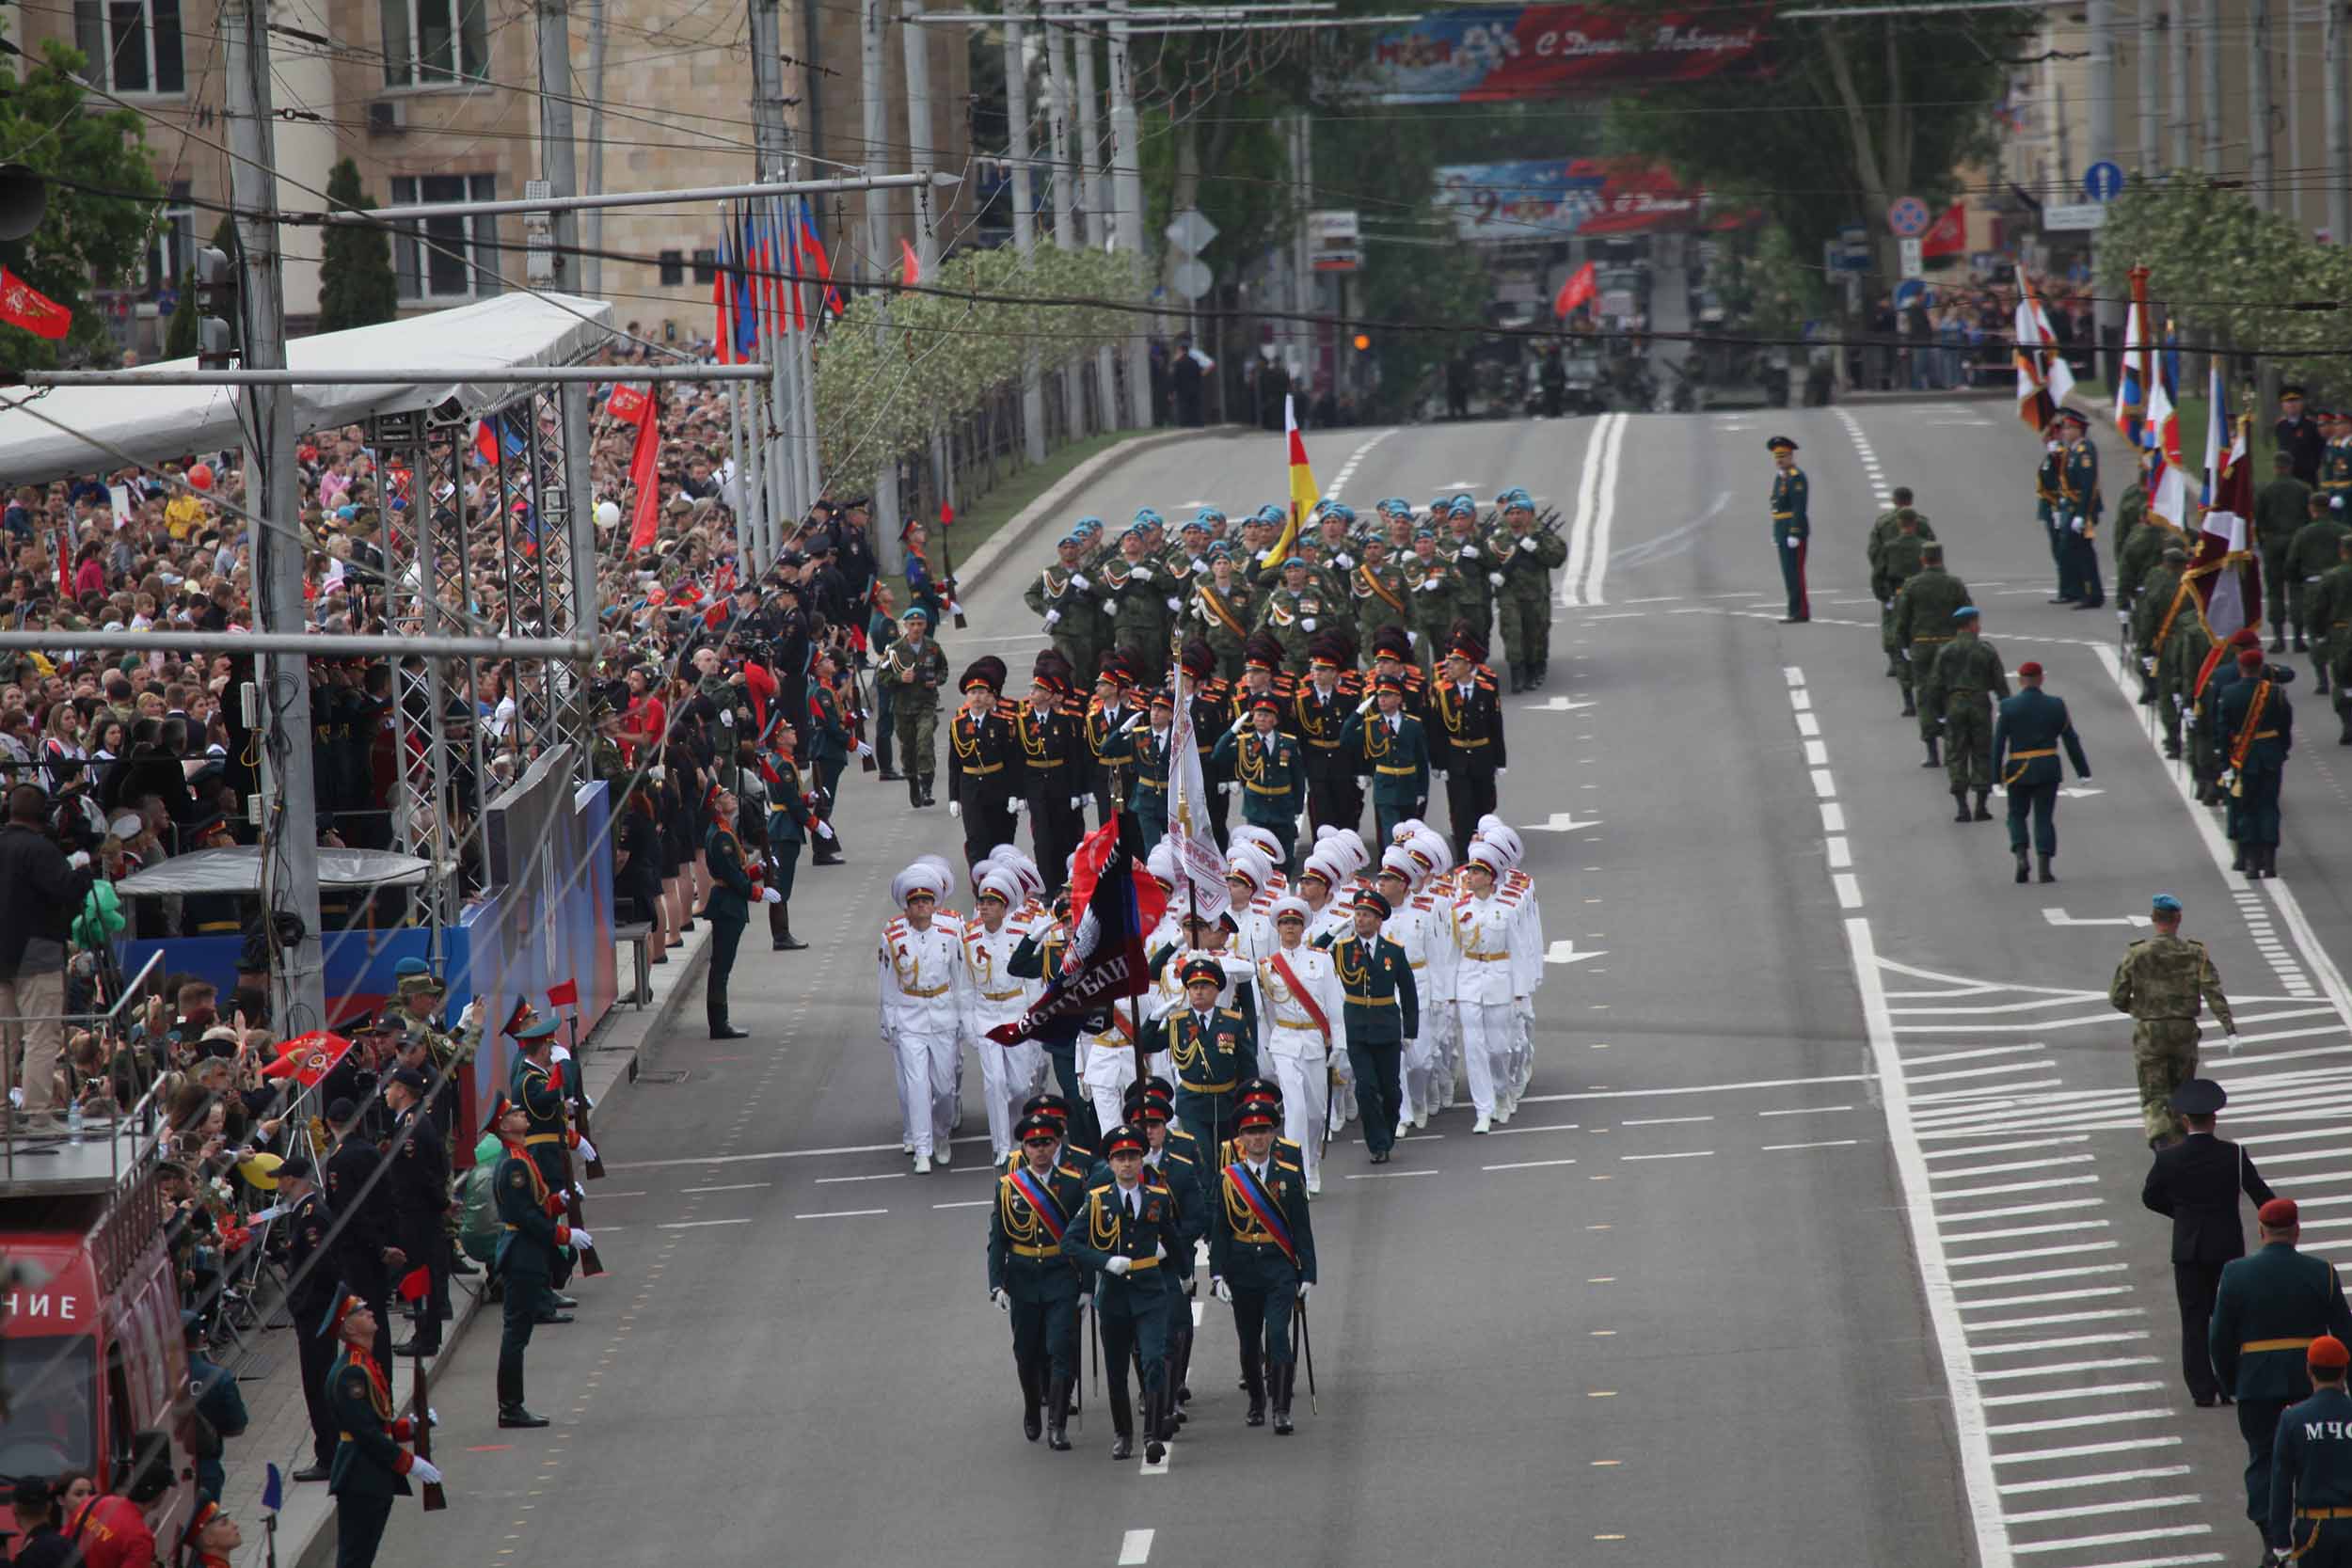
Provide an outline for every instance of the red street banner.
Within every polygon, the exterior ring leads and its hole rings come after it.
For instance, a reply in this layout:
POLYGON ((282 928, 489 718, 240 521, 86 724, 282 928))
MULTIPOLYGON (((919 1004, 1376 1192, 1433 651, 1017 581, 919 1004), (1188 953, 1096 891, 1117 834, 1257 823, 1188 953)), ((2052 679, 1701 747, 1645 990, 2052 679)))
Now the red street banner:
POLYGON ((64 339, 72 327, 72 313, 68 309, 40 293, 4 266, 0 266, 0 321, 20 327, 48 341, 64 339))
POLYGON ((1728 13, 1719 8, 1649 12, 1618 7, 1551 6, 1485 8, 1438 13, 1376 36, 1365 86, 1384 103, 1470 103, 1625 92, 1645 86, 1697 81, 1729 71, 1760 69, 1771 7, 1761 4, 1728 13))
POLYGON ((1964 254, 1966 250, 1966 227, 1964 203, 1955 203, 1941 215, 1922 237, 1922 257, 1928 259, 1964 254))
POLYGON ((1603 181, 1576 229, 1581 236, 1622 234, 1685 229, 1694 225, 1703 193, 1698 188, 1683 186, 1669 169, 1639 158, 1578 159, 1577 164, 1597 169, 1603 181))

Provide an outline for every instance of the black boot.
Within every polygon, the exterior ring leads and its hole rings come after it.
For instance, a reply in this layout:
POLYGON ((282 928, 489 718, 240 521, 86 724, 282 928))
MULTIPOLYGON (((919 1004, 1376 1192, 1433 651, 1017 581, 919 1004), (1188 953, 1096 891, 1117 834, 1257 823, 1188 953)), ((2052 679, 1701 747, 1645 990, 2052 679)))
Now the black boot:
POLYGON ((1903 705, 1901 711, 1901 716, 1908 717, 1915 717, 1917 712, 1915 697, 1913 691, 1905 690, 1904 695, 1903 705))
POLYGON ((1518 694, 1524 690, 1522 680, 1522 665, 1517 662, 1512 662, 1508 666, 1509 693, 1518 694))
POLYGON ((1047 1446, 1055 1451, 1068 1451, 1071 1446, 1066 1430, 1068 1416, 1069 1380, 1053 1376, 1048 1381, 1046 1395, 1047 1446))
POLYGON ((2243 873, 2248 872, 2248 846, 2239 843, 2234 845, 2234 851, 2231 867, 2233 871, 2243 873))
POLYGON ((2026 849, 2018 847, 2013 851, 2015 865, 2015 875, 2014 879, 2017 884, 2028 883, 2030 873, 2026 849))
POLYGON ((2048 854, 2038 855, 2038 879, 2041 883, 2054 883, 2056 879, 2052 867, 2053 856, 2048 854))
POLYGON ((1144 1395, 1143 1405, 1145 1434, 1144 1457, 1147 1463, 1157 1464, 1165 1460, 1167 1437, 1173 1434, 1164 1430, 1162 1407, 1165 1396, 1158 1392, 1148 1392, 1144 1395))
POLYGON ((2285 652, 2287 644, 2283 631, 2274 631, 2274 636, 2268 646, 2268 651, 2274 653, 2285 652))
POLYGON ((1041 1435, 1042 1421, 1040 1402, 1041 1392, 1035 1368, 1029 1362, 1017 1363, 1022 1399, 1023 1427, 1025 1440, 1036 1442, 1041 1435))
POLYGON ((1926 760, 1920 765, 1924 768, 1937 768, 1942 766, 1938 738, 1930 736, 1925 741, 1926 751, 1926 760))
POLYGON ((781 951, 804 950, 808 944, 795 938, 790 928, 788 904, 783 901, 769 907, 769 921, 771 927, 772 950, 781 951))
POLYGON ((1530 689, 1540 689, 1548 681, 1548 658, 1532 662, 1531 667, 1530 689))
POLYGON ((497 1425, 502 1429, 534 1429, 549 1425, 548 1420, 531 1412, 525 1407, 521 1355, 517 1354, 510 1359, 504 1355, 501 1356, 496 1373, 496 1384, 499 1410, 497 1425))
POLYGON ((1251 1349, 1243 1351, 1243 1380, 1248 1402, 1244 1424, 1253 1427, 1263 1426, 1266 1418, 1267 1389, 1262 1352, 1251 1349))
POLYGON ((1977 821, 1989 821, 1993 818, 1988 807, 1989 788, 1979 788, 1976 792, 1976 800, 1972 818, 1977 821))
POLYGON ((927 807, 937 804, 934 793, 934 774, 927 773, 921 776, 922 804, 927 807))
POLYGON ((2275 843, 2260 847, 2261 866, 2263 877, 2274 879, 2278 877, 2277 862, 2278 847, 2275 843))
POLYGON ((1295 1430, 1291 1416, 1291 1406, 1297 1367, 1295 1361, 1282 1363, 1273 1369, 1276 1384, 1273 1431, 1279 1435, 1291 1435, 1295 1430))
POLYGON ((2297 629, 2294 638, 2294 651, 2298 652, 2309 652, 2306 635, 2301 629, 2297 629))
POLYGON ((2180 760, 2184 754, 2184 748, 2181 739, 2175 736, 2168 736, 2163 742, 2163 755, 2169 760, 2180 760))
POLYGON ((1134 1450, 1133 1414, 1128 1395, 1125 1389, 1114 1386, 1109 1394, 1109 1405, 1114 1430, 1114 1439, 1109 1455, 1115 1460, 1123 1460, 1132 1456, 1134 1450))
POLYGON ((1955 821, 1965 824, 1971 820, 1971 815, 1967 802, 1965 788, 1952 790, 1957 808, 1955 821))
POLYGON ((921 779, 910 773, 906 778, 909 787, 910 805, 918 809, 925 804, 922 795, 921 779))

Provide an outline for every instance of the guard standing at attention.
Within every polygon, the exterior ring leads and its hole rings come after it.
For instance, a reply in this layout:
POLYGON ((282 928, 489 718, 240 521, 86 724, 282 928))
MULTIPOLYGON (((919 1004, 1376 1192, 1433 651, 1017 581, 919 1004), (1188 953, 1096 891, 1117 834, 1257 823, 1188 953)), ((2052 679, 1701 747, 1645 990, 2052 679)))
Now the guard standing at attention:
POLYGON ((1274 1155, 1276 1112, 1263 1103, 1250 1103, 1240 1113, 1238 1148, 1222 1169, 1210 1206, 1210 1260, 1213 1294, 1232 1307, 1248 1400, 1246 1425, 1263 1426, 1270 1396, 1277 1435, 1292 1433, 1291 1405, 1296 1370, 1290 1328, 1294 1302, 1303 1307, 1317 1275, 1309 1200, 1299 1164, 1274 1155))
POLYGON ((1079 1268, 1062 1249, 1067 1227, 1084 1201, 1083 1171, 1059 1162, 1061 1126, 1049 1117, 1033 1113, 1023 1117, 1016 1130, 1021 1150, 1016 1165, 1001 1177, 991 1220, 987 1262, 990 1300, 1009 1316, 1023 1405, 1023 1429, 1027 1441, 1037 1441, 1042 1423, 1050 1449, 1067 1452, 1066 1405, 1077 1373, 1075 1318, 1081 1291, 1079 1268))
POLYGON ((1405 1042, 1420 1033, 1420 1004, 1411 964, 1402 945, 1382 935, 1382 927, 1393 911, 1389 900, 1374 890, 1358 892, 1351 908, 1352 929, 1332 943, 1330 951, 1343 994, 1346 1046, 1353 1070, 1365 1141, 1372 1164, 1389 1164, 1402 1107, 1401 1059, 1405 1042))
POLYGON ((2100 490, 2097 450, 2087 437, 2088 420, 2078 410, 2062 409, 2058 416, 2064 444, 2059 461, 2059 541, 2065 552, 2061 577, 2072 584, 2077 610, 2102 608, 2106 599, 2094 544, 2104 504, 2100 490))
POLYGON ((705 841, 712 887, 705 908, 711 924, 711 951, 707 982, 706 1009, 708 1037, 715 1040, 748 1038, 749 1031, 732 1026, 729 1016, 727 984, 753 901, 780 902, 783 895, 775 890, 755 888, 747 868, 742 847, 735 832, 739 804, 734 793, 721 788, 712 801, 712 825, 705 841))
POLYGON ((2352 1319, 2335 1267, 2324 1259, 2299 1253, 2299 1211, 2293 1199, 2273 1197, 2258 1209, 2259 1250, 2224 1265, 2209 1331, 2211 1360, 2223 1389, 2234 1395, 2241 1433, 2248 1446, 2247 1513, 2269 1544, 2268 1525, 2272 1501, 2271 1463, 2280 1418, 2289 1406, 2311 1396, 2307 1352, 2322 1335, 2352 1341, 2352 1319))
POLYGON ((1148 1185, 1140 1180, 1150 1139, 1135 1127, 1121 1125, 1105 1134, 1104 1152, 1115 1180, 1088 1191, 1084 1209, 1070 1227, 1062 1245, 1082 1268, 1104 1275, 1096 1290, 1097 1318, 1109 1380, 1108 1397, 1115 1434, 1110 1457, 1123 1460, 1133 1453, 1133 1420, 1126 1383, 1129 1367, 1139 1359, 1147 1462, 1156 1464, 1166 1456, 1163 1424, 1167 1419, 1168 1328, 1171 1297, 1166 1262, 1172 1249, 1184 1245, 1175 1201, 1165 1189, 1148 1185))
POLYGON ((2170 1096, 2198 1070, 2200 1004, 2210 1006, 2227 1036, 2236 1034, 2233 1012, 2203 943, 2179 937, 2183 905, 2175 895, 2158 893, 2153 902, 2153 935, 2133 943, 2113 975, 2108 995, 2112 1006, 2134 1017, 2133 1050, 2145 1133, 2152 1148, 2176 1141, 2180 1134, 2169 1105, 2170 1096))
POLYGON ((1787 610, 1782 624, 1797 624, 1810 621, 1809 602, 1805 583, 1805 564, 1809 546, 1808 481, 1794 460, 1799 444, 1786 436, 1773 436, 1766 443, 1777 467, 1770 497, 1772 537, 1787 594, 1787 610))
POLYGON ((329 1322, 343 1349, 327 1381, 327 1399, 341 1435, 332 1459, 329 1490, 337 1502, 337 1568, 366 1568, 373 1562, 395 1497, 410 1496, 409 1475, 427 1484, 442 1480, 434 1465, 398 1446, 413 1437, 410 1418, 393 1418, 393 1403, 385 1370, 369 1352, 380 1330, 374 1313, 358 1295, 344 1294, 338 1300, 329 1322))
POLYGON ((2005 662, 1991 644, 1980 639, 1980 611, 1966 604, 1953 614, 1954 638, 1938 652, 1933 684, 1942 703, 1947 742, 1946 760, 1948 785, 1957 804, 1956 822, 1991 820, 1988 801, 1993 777, 1992 724, 1994 699, 2010 696, 2005 662), (1969 790, 1976 792, 1973 816, 1967 800, 1969 790))
POLYGON ((2347 1366, 2352 1364, 2352 1349, 2331 1334, 2315 1338, 2306 1353, 2307 1372, 2313 1388, 2312 1396, 2282 1412, 2275 1437, 2270 1480, 2267 1537, 2274 1565, 2297 1564, 2301 1568, 2352 1568, 2352 1398, 2345 1389, 2347 1366))
POLYGON ((524 1358, 529 1342, 538 1323, 571 1321, 555 1311, 554 1279, 564 1249, 592 1247, 594 1238, 558 1219, 565 1202, 559 1190, 551 1188, 525 1142, 530 1123, 523 1107, 501 1097, 487 1127, 501 1141, 503 1152, 493 1175, 493 1198, 501 1228, 492 1272, 503 1283, 502 1325, 496 1376, 500 1428, 538 1428, 549 1423, 525 1406, 524 1358))
POLYGON ((2051 866, 2056 851, 2054 812, 2062 777, 2058 750, 2063 745, 2079 779, 2088 779, 2091 773, 2063 701, 2042 690, 2044 673, 2039 661, 2027 660, 2018 668, 2021 689, 2001 702, 1994 728, 1992 764, 2007 792, 2010 838, 2015 863, 2015 881, 2022 884, 2028 880, 2027 847, 2029 813, 2040 879, 2043 883, 2056 881, 2051 866))
POLYGON ((2196 1405, 2209 1408, 2227 1400, 2213 1371, 2209 1343, 2210 1322, 2223 1267, 2245 1253, 2238 1202, 2241 1190, 2258 1208, 2275 1196, 2242 1148, 2215 1135, 2216 1117, 2228 1099, 2220 1084, 2192 1078, 2171 1096, 2169 1105, 2186 1123, 2188 1136, 2157 1151, 2142 1190, 2143 1206, 2172 1220, 2171 1259, 2182 1328, 2182 1370, 2196 1405))

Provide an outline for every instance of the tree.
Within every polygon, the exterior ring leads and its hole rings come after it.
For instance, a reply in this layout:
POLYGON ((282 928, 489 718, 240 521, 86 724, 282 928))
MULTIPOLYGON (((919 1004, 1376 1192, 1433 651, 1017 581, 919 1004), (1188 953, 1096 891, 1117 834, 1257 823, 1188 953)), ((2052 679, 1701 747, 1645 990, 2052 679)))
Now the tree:
POLYGON ((105 286, 132 277, 142 264, 151 232, 161 223, 161 190, 149 165, 138 116, 123 109, 85 113, 85 92, 73 78, 87 63, 80 53, 53 40, 38 62, 22 62, 23 79, 0 71, 0 162, 21 163, 39 174, 71 174, 77 187, 51 183, 41 227, 24 240, 0 245, 0 260, 32 287, 72 312, 72 325, 63 341, 44 341, 14 327, 0 327, 0 363, 18 368, 52 368, 68 362, 111 361, 116 354, 103 316, 90 303, 93 277, 105 286), (126 194, 100 196, 81 186, 126 194))
POLYGON ((191 271, 183 277, 174 307, 167 323, 164 345, 164 357, 168 360, 195 357, 199 348, 198 322, 199 317, 195 274, 191 271))
MULTIPOLYGON (((320 279, 321 298, 318 331, 327 332, 388 322, 397 317, 398 302, 389 235, 381 227, 335 225, 325 229, 320 279)), ((356 162, 347 156, 333 166, 326 190, 330 210, 365 211, 376 205, 365 193, 356 162)))

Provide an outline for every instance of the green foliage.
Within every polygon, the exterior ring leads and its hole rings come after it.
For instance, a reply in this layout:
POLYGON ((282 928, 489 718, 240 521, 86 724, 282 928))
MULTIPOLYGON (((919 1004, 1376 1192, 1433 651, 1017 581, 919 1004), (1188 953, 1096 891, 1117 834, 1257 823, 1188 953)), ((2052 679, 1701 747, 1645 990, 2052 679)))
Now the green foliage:
POLYGON ((1288 105, 1269 96, 1232 93, 1218 96, 1216 123, 1200 123, 1201 111, 1187 104, 1180 121, 1163 108, 1139 114, 1140 166, 1147 207, 1145 231, 1154 247, 1178 205, 1180 184, 1189 185, 1189 199, 1220 231, 1200 259, 1229 282, 1243 261, 1287 240, 1296 216, 1283 139, 1276 116, 1288 105), (1196 159, 1192 181, 1178 180, 1180 158, 1196 159))
POLYGON ((1757 234, 1753 255, 1743 262, 1730 303, 1751 332, 1767 337, 1799 336, 1807 321, 1820 318, 1827 308, 1827 286, 1818 263, 1808 265, 1797 256, 1787 230, 1769 224, 1757 234))
POLYGON ((135 277, 163 194, 149 166, 138 117, 126 110, 86 111, 84 89, 72 79, 87 63, 78 52, 53 40, 38 63, 19 61, 24 79, 0 71, 0 162, 22 163, 40 174, 68 174, 77 182, 132 195, 103 196, 52 183, 42 225, 27 239, 0 246, 0 259, 40 293, 73 312, 68 338, 51 342, 13 327, 0 327, 0 366, 50 369, 65 363, 113 359, 115 352, 103 317, 89 303, 92 277, 107 287, 135 277))
POLYGON ((1146 293, 1136 259, 1122 255, 1040 248, 1030 263, 1006 248, 964 252, 942 262, 929 283, 946 292, 991 296, 980 302, 933 293, 901 293, 887 301, 887 322, 877 339, 884 300, 872 293, 860 294, 832 326, 817 359, 816 390, 822 469, 836 487, 866 488, 886 455, 920 447, 938 421, 975 413, 992 393, 1020 379, 1028 354, 1078 358, 1141 330, 1148 319, 1126 310, 1046 302, 1068 298, 1140 302, 1146 293))
POLYGON ((183 277, 173 309, 167 321, 163 354, 167 360, 195 357, 199 347, 198 322, 199 317, 195 276, 192 271, 183 277))
MULTIPOLYGON (((318 331, 328 332, 392 321, 398 314, 397 290, 388 232, 381 228, 335 225, 324 230, 318 331)), ((347 156, 333 166, 326 191, 331 209, 365 211, 376 205, 365 193, 356 162, 347 156)))
POLYGON ((2243 193, 2196 172, 2178 170, 2162 182, 2134 181, 2110 206, 2099 250, 2101 293, 2128 293, 2128 269, 2136 264, 2149 268, 2151 300, 2182 299, 2171 312, 2189 338, 2205 333, 2224 346, 2314 356, 2280 361, 2281 375, 2327 388, 2326 397, 2341 398, 2352 389, 2341 351, 2348 341, 2341 305, 2352 299, 2352 248, 2316 243, 2289 215, 2261 212, 2243 193), (2296 302, 2335 302, 2333 311, 2281 309, 2296 302))

